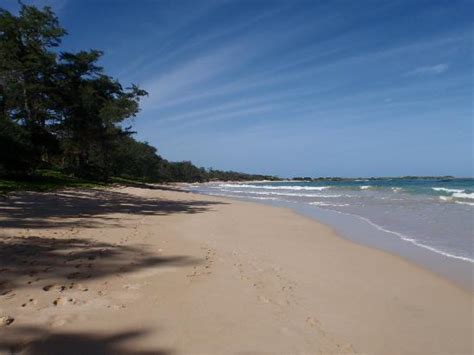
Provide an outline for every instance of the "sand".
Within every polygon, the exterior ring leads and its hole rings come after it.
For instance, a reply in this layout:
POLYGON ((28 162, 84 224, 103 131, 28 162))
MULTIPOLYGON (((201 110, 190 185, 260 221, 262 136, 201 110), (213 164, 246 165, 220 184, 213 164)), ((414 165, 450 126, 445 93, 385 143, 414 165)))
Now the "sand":
POLYGON ((153 189, 121 187, 104 190, 67 190, 48 193, 19 193, 0 199, 0 353, 45 354, 414 354, 471 354, 473 350, 473 294, 398 257, 343 240, 328 227, 284 209, 188 193, 176 188, 158 187, 153 189))

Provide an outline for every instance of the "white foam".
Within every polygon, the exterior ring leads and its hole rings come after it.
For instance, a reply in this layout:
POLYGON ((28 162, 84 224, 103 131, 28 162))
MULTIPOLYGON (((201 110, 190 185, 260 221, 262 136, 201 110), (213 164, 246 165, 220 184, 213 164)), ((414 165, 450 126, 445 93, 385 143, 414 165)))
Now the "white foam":
POLYGON ((444 200, 442 201, 453 202, 453 197, 449 196, 439 196, 439 199, 444 200))
POLYGON ((391 188, 393 192, 399 192, 403 190, 401 187, 393 187, 391 188))
POLYGON ((266 197, 248 196, 244 196, 246 197, 240 196, 226 194, 216 193, 208 193, 209 195, 214 196, 222 197, 235 198, 247 198, 259 200, 276 200, 283 201, 285 200, 280 200, 279 198, 273 197, 266 197))
POLYGON ((321 206, 336 207, 342 207, 349 206, 349 204, 334 204, 322 202, 317 201, 309 203, 311 205, 321 206))
POLYGON ((456 198, 469 199, 474 199, 474 193, 473 193, 456 192, 451 195, 456 198))
POLYGON ((312 194, 284 192, 262 191, 253 191, 247 190, 249 191, 241 190, 235 190, 231 189, 231 190, 222 189, 221 191, 227 193, 236 193, 255 195, 262 195, 267 196, 271 195, 278 196, 303 197, 308 197, 335 198, 340 197, 343 195, 337 194, 312 194))
POLYGON ((435 191, 441 191, 451 193, 461 193, 465 191, 462 189, 452 189, 440 187, 433 187, 431 188, 435 191))
POLYGON ((369 189, 373 186, 367 185, 365 186, 360 186, 360 189, 363 190, 369 189))
POLYGON ((263 197, 255 196, 251 196, 248 198, 259 200, 280 200, 279 198, 273 197, 263 197))
POLYGON ((325 190, 330 188, 330 186, 296 186, 292 185, 288 186, 280 186, 260 185, 238 184, 222 184, 218 186, 220 187, 241 188, 265 189, 274 190, 294 190, 298 191, 301 190, 320 191, 325 190))

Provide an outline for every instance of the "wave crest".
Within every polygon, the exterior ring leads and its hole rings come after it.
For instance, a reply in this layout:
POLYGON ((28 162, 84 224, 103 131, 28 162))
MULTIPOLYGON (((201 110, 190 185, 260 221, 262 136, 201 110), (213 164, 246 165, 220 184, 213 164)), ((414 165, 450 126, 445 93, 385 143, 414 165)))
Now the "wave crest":
POLYGON ((452 196, 456 198, 465 199, 474 199, 474 193, 468 193, 458 192, 454 192, 452 196))
POLYGON ((342 207, 349 206, 349 204, 334 204, 323 202, 316 201, 315 202, 311 202, 308 204, 312 205, 319 206, 338 207, 342 207))
POLYGON ((222 184, 218 186, 220 187, 241 188, 267 189, 272 190, 297 190, 295 191, 304 190, 309 190, 320 191, 325 190, 331 188, 330 186, 298 186, 294 185, 286 186, 279 186, 261 185, 239 184, 222 184))
POLYGON ((465 191, 466 190, 460 189, 454 189, 439 187, 432 187, 432 190, 436 191, 440 191, 450 193, 461 193, 465 191))

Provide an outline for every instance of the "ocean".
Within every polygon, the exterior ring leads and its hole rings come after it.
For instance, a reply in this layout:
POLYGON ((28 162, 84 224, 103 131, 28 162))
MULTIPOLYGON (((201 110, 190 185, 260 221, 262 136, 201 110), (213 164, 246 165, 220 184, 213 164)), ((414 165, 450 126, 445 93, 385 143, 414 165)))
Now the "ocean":
POLYGON ((212 183, 192 185, 191 190, 201 193, 262 202, 268 204, 290 208, 329 225, 343 236, 354 241, 394 253, 430 268, 458 282, 472 286, 472 273, 474 264, 473 235, 474 217, 474 179, 449 178, 431 179, 383 178, 385 179, 356 179, 336 181, 299 182, 295 181, 247 183, 212 183))

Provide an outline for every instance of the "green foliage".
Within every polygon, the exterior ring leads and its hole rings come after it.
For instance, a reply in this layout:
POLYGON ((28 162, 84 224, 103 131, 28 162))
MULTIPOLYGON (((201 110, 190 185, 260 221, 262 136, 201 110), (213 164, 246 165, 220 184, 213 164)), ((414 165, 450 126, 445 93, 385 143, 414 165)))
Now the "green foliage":
POLYGON ((207 173, 208 180, 231 181, 239 181, 260 180, 264 180, 273 181, 280 180, 278 177, 266 175, 256 174, 249 174, 231 171, 224 171, 209 169, 207 173))
POLYGON ((31 163, 37 163, 41 160, 47 160, 49 152, 54 150, 57 146, 55 137, 46 126, 49 121, 56 119, 55 115, 51 108, 53 104, 54 81, 53 79, 56 61, 56 53, 51 49, 60 45, 61 37, 67 32, 59 26, 58 20, 50 8, 46 7, 42 10, 32 6, 22 5, 19 16, 15 16, 0 8, 0 95, 1 99, 0 114, 3 120, 9 119, 26 129, 35 158, 31 163))
POLYGON ((107 180, 112 167, 111 155, 115 145, 120 143, 123 136, 130 134, 119 125, 125 120, 138 114, 140 97, 147 93, 135 86, 124 90, 119 82, 101 73, 102 69, 95 64, 102 53, 95 51, 77 53, 77 55, 63 54, 59 65, 58 86, 62 88, 60 97, 61 109, 63 119, 59 126, 63 134, 63 145, 66 164, 66 168, 72 171, 77 175, 92 178, 94 177, 107 180))
POLYGON ((113 176, 119 176, 129 178, 140 178, 146 181, 167 181, 168 177, 164 175, 164 170, 165 160, 164 160, 156 154, 156 148, 153 147, 146 143, 139 142, 128 136, 123 136, 119 138, 118 143, 112 153, 111 165, 111 169, 113 176))
POLYGON ((67 32, 59 26, 58 20, 50 8, 46 7, 40 10, 33 6, 22 5, 19 15, 15 16, 5 10, 0 10, 0 89, 2 129, 2 146, 9 146, 1 155, 0 164, 8 174, 13 169, 24 172, 42 165, 60 164, 62 168, 78 176, 106 180, 109 176, 111 162, 109 154, 118 138, 129 133, 122 129, 121 124, 125 119, 135 116, 139 109, 139 99, 147 93, 134 85, 130 88, 124 90, 119 82, 104 74, 102 69, 97 63, 102 53, 96 50, 57 54, 53 49, 60 45, 62 36, 67 32), (28 161, 26 165, 20 160, 17 164, 13 164, 17 153, 21 153, 21 157, 28 161))
POLYGON ((171 176, 173 177, 175 181, 184 182, 202 182, 207 181, 207 178, 205 169, 196 167, 189 161, 185 161, 181 162, 168 163, 170 164, 169 168, 171 176))

